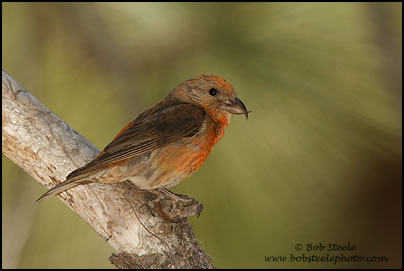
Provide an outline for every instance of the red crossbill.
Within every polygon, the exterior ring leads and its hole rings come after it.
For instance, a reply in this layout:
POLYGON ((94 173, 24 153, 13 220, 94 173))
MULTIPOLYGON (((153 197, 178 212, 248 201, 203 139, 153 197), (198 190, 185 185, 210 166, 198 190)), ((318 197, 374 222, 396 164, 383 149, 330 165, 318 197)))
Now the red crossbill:
POLYGON ((140 189, 148 190, 171 187, 190 176, 202 165, 217 142, 223 137, 225 128, 229 125, 231 114, 244 114, 247 120, 249 113, 241 100, 237 97, 232 85, 219 75, 201 75, 186 81, 172 90, 165 99, 153 107, 140 114, 135 120, 131 122, 105 147, 101 153, 85 166, 75 170, 68 175, 65 181, 52 188, 42 195, 37 202, 60 193, 77 185, 89 183, 104 183, 108 184, 128 180, 140 189))

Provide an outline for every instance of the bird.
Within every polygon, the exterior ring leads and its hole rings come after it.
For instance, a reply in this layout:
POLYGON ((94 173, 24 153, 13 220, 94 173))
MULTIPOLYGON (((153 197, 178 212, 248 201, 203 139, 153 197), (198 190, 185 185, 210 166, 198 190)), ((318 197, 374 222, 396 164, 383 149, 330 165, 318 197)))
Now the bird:
POLYGON ((170 91, 162 101, 139 115, 121 130, 115 138, 89 163, 71 172, 64 181, 58 184, 39 197, 36 202, 38 202, 81 184, 96 183, 111 184, 127 180, 133 183, 137 188, 142 190, 167 189, 190 177, 194 172, 200 168, 217 142, 223 137, 225 128, 230 124, 231 114, 243 115, 247 119, 250 112, 238 97, 231 83, 220 76, 215 74, 202 74, 185 81, 170 91))

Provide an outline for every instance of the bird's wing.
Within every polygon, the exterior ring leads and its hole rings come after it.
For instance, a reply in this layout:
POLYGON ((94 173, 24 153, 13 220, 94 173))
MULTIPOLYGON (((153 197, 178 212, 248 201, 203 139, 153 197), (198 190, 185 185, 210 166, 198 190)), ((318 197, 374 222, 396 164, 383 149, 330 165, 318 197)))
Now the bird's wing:
POLYGON ((109 165, 118 163, 130 158, 147 153, 171 143, 178 141, 186 137, 191 137, 198 133, 203 124, 205 117, 205 113, 201 107, 187 103, 181 103, 168 106, 162 106, 148 110, 140 115, 120 132, 111 143, 107 145, 101 153, 93 160, 88 164, 74 171, 67 176, 67 180, 79 176, 109 165))

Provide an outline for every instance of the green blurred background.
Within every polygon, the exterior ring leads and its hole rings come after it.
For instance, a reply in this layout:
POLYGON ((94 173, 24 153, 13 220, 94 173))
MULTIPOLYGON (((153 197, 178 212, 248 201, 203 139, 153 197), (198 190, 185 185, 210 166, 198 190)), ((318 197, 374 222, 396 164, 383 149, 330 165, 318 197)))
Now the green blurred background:
MULTIPOLYGON (((401 267, 402 241, 402 89, 402 3, 83 3, 2 3, 2 67, 16 80, 52 111, 101 149, 132 119, 164 98, 170 90, 185 80, 202 73, 215 73, 221 75, 233 84, 239 96, 252 112, 247 122, 242 116, 234 116, 226 134, 200 170, 172 190, 198 199, 205 208, 200 218, 189 219, 201 246, 212 258, 215 266, 221 268, 243 267, 268 268, 302 267, 307 268, 382 268, 401 267), (344 255, 384 256, 389 258, 388 262, 308 263, 302 262, 265 263, 264 256, 313 255, 312 251, 295 251, 296 244, 320 244, 355 244, 359 248, 344 255)), ((40 204, 33 203, 46 189, 2 155, 2 268, 113 268, 107 259, 113 251, 87 224, 54 197, 40 204)), ((316 255, 340 255, 340 253, 320 251, 316 255)))

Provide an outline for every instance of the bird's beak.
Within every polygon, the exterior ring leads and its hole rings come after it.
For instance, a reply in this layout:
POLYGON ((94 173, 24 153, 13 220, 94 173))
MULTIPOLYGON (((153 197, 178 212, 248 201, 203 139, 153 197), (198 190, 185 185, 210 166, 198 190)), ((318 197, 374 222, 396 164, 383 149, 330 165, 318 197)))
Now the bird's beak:
POLYGON ((236 97, 236 98, 229 100, 229 102, 224 104, 223 109, 232 114, 244 114, 247 120, 248 118, 248 113, 252 111, 247 111, 247 109, 242 101, 236 97))

